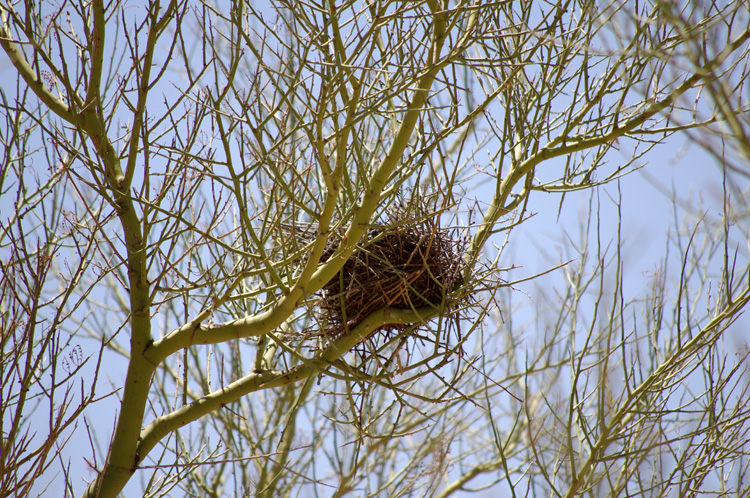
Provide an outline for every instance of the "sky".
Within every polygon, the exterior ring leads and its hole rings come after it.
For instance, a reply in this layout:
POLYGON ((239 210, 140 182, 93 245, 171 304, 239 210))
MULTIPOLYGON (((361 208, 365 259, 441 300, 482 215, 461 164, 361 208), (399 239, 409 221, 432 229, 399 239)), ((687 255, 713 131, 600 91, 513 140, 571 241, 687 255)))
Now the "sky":
MULTIPOLYGON (((679 198, 694 204, 696 211, 717 217, 721 212, 721 169, 714 159, 683 136, 677 135, 657 146, 642 159, 644 168, 598 190, 601 225, 601 239, 606 242, 617 238, 617 209, 613 200, 622 195, 622 233, 624 240, 623 259, 626 295, 635 296, 649 288, 653 274, 662 264, 669 234, 675 232, 673 201, 662 189, 655 187, 654 181, 675 192, 679 198)), ((569 259, 566 249, 568 235, 576 240, 588 210, 591 191, 568 193, 561 210, 559 194, 531 193, 529 207, 534 216, 515 229, 500 266, 518 266, 505 277, 511 280, 522 279, 541 272, 569 259)), ((565 285, 562 270, 529 282, 518 284, 518 299, 533 300, 540 286, 552 287, 565 285)), ((92 420, 103 421, 100 438, 112 432, 106 426, 113 418, 118 406, 113 398, 96 407, 89 415, 92 420)), ((745 337, 747 318, 742 318, 733 328, 730 337, 740 345, 745 337)), ((108 374, 117 382, 125 363, 113 357, 108 359, 108 374)), ((6 83, 15 72, 6 58, 0 56, 0 76, 6 83)), ((77 466, 81 464, 75 455, 87 453, 88 447, 74 444, 65 449, 77 466)), ((14 200, 3 194, 0 198, 0 215, 5 220, 14 200)), ((125 490, 127 495, 134 494, 139 487, 139 480, 136 476, 125 490)), ((470 193, 483 200, 488 194, 480 188, 470 193)), ((680 263, 670 260, 670 272, 678 271, 680 263)), ((743 258, 747 260, 747 245, 739 248, 743 258)), ((696 220, 680 219, 689 226, 696 220)))

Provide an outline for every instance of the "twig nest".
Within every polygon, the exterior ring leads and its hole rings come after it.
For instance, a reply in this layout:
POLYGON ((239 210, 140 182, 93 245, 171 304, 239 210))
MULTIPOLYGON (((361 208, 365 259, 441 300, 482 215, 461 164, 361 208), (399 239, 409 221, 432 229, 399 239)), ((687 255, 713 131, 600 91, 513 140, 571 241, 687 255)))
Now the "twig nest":
MULTIPOLYGON (((328 327, 324 334, 333 339, 355 327, 374 311, 386 306, 402 309, 415 309, 430 306, 443 309, 451 306, 450 293, 461 277, 462 258, 466 243, 455 228, 444 229, 439 226, 439 215, 419 216, 417 222, 405 223, 405 213, 397 211, 388 227, 373 228, 369 230, 359 249, 354 253, 335 277, 325 285, 321 292, 319 306, 321 317, 328 327)), ((404 331, 410 325, 400 324, 387 324, 373 332, 372 336, 381 331, 404 331)), ((338 240, 332 240, 329 251, 323 256, 326 260, 338 244, 338 240)))

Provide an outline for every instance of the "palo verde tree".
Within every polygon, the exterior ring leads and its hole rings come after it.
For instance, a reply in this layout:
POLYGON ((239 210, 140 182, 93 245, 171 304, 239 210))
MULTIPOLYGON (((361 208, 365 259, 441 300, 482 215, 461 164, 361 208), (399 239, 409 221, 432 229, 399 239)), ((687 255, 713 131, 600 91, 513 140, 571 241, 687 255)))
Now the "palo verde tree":
POLYGON ((748 115, 750 15, 746 1, 661 1, 323 1, 319 2, 4 0, 0 6, 2 157, 0 161, 1 494, 114 497, 125 491, 148 496, 456 496, 489 488, 510 496, 747 494, 750 439, 747 346, 731 334, 750 298, 747 240, 750 145, 748 115), (640 168, 657 177, 662 166, 647 161, 651 150, 685 136, 717 159, 712 169, 720 210, 705 212, 678 192, 673 193, 675 218, 663 258, 644 291, 632 292, 620 213, 630 205, 623 177, 640 168), (563 201, 584 192, 590 201, 579 232, 540 275, 513 269, 518 237, 543 197, 563 201))

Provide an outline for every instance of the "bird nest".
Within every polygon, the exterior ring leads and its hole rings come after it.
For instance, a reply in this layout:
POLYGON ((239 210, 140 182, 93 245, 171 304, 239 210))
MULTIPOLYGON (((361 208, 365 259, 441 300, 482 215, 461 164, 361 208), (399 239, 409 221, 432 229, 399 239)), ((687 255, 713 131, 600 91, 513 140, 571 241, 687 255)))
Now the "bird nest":
MULTIPOLYGON (((466 240, 456 228, 441 228, 439 221, 439 214, 419 212, 415 222, 406 210, 397 209, 392 212, 387 226, 370 228, 358 248, 335 277, 324 286, 319 295, 319 316, 325 326, 324 334, 331 340, 341 336, 358 325, 373 312, 384 307, 413 310, 426 307, 432 307, 444 313, 455 307, 458 301, 450 296, 461 280, 466 240)), ((385 324, 369 334, 369 339, 380 333, 402 332, 413 326, 406 324, 385 324)), ((327 260, 338 245, 339 240, 333 237, 322 259, 327 260)))

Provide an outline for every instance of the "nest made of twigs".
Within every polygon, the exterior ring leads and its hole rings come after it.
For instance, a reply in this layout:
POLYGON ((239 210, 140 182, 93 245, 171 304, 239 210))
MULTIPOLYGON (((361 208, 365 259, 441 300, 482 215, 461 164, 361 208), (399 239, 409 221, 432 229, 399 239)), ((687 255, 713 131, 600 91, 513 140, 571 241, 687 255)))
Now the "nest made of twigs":
MULTIPOLYGON (((401 309, 416 309, 430 306, 443 309, 452 307, 450 295, 461 277, 463 265, 462 259, 466 240, 460 237, 457 229, 440 227, 438 214, 420 216, 416 222, 405 223, 406 213, 399 211, 391 217, 388 227, 376 227, 369 229, 358 249, 345 264, 338 274, 324 286, 320 294, 319 306, 321 322, 327 325, 324 334, 330 339, 334 339, 354 328, 373 312, 385 306, 401 309)), ((391 332, 409 329, 410 325, 398 324, 387 324, 375 330, 369 337, 383 331, 391 332)), ((339 241, 334 237, 329 244, 329 248, 323 256, 324 261, 331 256, 339 241)))

